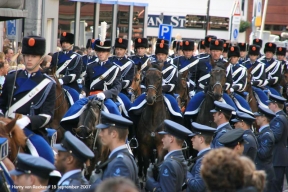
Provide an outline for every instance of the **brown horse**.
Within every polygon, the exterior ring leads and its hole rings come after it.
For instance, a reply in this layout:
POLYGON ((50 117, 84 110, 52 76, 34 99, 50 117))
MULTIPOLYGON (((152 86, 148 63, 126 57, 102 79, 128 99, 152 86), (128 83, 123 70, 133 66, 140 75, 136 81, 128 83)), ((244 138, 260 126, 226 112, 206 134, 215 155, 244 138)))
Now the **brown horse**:
POLYGON ((188 78, 189 70, 187 70, 182 73, 179 73, 178 76, 176 87, 176 93, 180 95, 177 98, 178 105, 180 108, 183 114, 184 111, 185 112, 186 107, 188 104, 190 100, 189 93, 189 88, 187 84, 188 80, 188 78))
POLYGON ((135 66, 134 71, 134 76, 131 84, 129 88, 128 89, 128 93, 131 94, 131 102, 133 103, 137 97, 141 95, 142 91, 141 90, 141 86, 142 76, 141 65, 137 65, 136 64, 137 68, 135 66))
POLYGON ((248 102, 250 107, 252 111, 253 112, 257 112, 258 110, 258 104, 253 91, 251 82, 252 80, 252 76, 251 72, 253 69, 252 67, 247 70, 247 83, 246 87, 244 91, 249 93, 249 95, 248 102))
POLYGON ((165 119, 169 119, 170 115, 164 103, 164 98, 162 91, 162 74, 161 70, 162 66, 155 65, 156 68, 150 68, 146 71, 145 84, 147 88, 146 101, 147 101, 146 105, 141 114, 140 120, 137 127, 136 137, 139 143, 138 154, 139 177, 145 176, 149 165, 149 160, 154 163, 154 159, 157 158, 159 163, 162 161, 165 153, 163 149, 163 145, 161 139, 162 137, 156 133, 162 129, 161 125, 165 119))
POLYGON ((86 171, 85 175, 88 180, 91 175, 91 174, 95 167, 96 163, 100 161, 103 162, 108 158, 109 151, 108 147, 103 147, 101 144, 100 138, 98 136, 98 131, 95 127, 96 125, 100 123, 100 119, 101 111, 103 105, 102 101, 96 100, 92 99, 94 100, 88 100, 88 102, 85 109, 79 118, 78 127, 72 129, 72 132, 81 140, 93 151, 95 156, 85 170, 86 171))
POLYGON ((19 116, 17 115, 15 119, 12 119, 12 120, 8 118, 0 117, 0 137, 4 137, 8 139, 9 151, 8 158, 13 162, 14 162, 19 152, 25 152, 26 142, 27 138, 22 129, 21 129, 16 125, 16 121, 19 116))
POLYGON ((209 111, 214 108, 214 101, 218 101, 222 99, 222 96, 224 91, 224 87, 226 80, 226 69, 229 64, 230 63, 226 63, 224 67, 213 66, 212 70, 210 73, 210 81, 208 89, 206 95, 205 93, 205 98, 200 107, 196 120, 196 122, 201 124, 206 125, 213 127, 217 127, 213 120, 213 114, 209 111))
POLYGON ((55 80, 56 84, 56 98, 54 110, 54 116, 52 122, 47 125, 48 128, 52 128, 56 130, 57 130, 57 143, 61 142, 62 139, 64 135, 65 130, 60 126, 60 122, 62 118, 68 109, 69 107, 68 101, 67 100, 63 89, 55 74, 56 70, 56 67, 51 67, 53 68, 45 68, 44 67, 43 72, 46 72, 51 78, 55 80))
POLYGON ((280 83, 280 84, 283 88, 283 91, 282 96, 287 99, 288 99, 288 69, 285 65, 282 75, 282 77, 280 83))

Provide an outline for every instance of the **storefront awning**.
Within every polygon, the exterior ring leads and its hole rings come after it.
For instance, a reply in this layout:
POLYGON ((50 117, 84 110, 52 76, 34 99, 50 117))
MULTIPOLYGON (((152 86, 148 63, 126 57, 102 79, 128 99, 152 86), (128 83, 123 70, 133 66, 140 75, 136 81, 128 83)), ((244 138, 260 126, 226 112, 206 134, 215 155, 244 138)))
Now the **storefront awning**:
POLYGON ((148 3, 140 2, 141 1, 137 2, 136 0, 130 1, 131 0, 124 1, 126 0, 121 1, 117 0, 69 0, 72 1, 76 1, 81 2, 92 3, 109 4, 125 5, 130 6, 130 5, 137 6, 148 6, 148 3))
POLYGON ((0 21, 12 20, 15 19, 26 18, 28 15, 28 11, 26 10, 15 9, 9 8, 0 8, 0 21))

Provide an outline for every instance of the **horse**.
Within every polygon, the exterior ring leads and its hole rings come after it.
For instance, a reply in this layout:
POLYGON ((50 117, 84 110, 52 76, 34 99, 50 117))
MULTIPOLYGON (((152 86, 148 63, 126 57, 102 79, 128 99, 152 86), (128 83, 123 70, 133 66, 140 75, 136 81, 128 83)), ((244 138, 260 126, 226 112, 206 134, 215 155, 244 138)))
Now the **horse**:
POLYGON ((45 68, 47 67, 42 66, 43 71, 41 72, 45 73, 55 80, 56 84, 56 97, 54 111, 54 116, 52 120, 46 127, 55 129, 57 132, 57 143, 61 142, 61 141, 64 136, 64 134, 65 130, 60 126, 60 122, 62 118, 66 112, 68 110, 69 106, 64 90, 61 85, 56 76, 56 65, 55 67, 51 67, 45 68))
POLYGON ((148 165, 149 167, 149 159, 154 164, 157 157, 158 162, 162 162, 165 152, 163 149, 162 138, 157 132, 163 130, 161 125, 165 119, 169 119, 170 115, 168 110, 165 105, 162 90, 162 80, 163 76, 161 71, 162 65, 154 65, 146 71, 145 84, 147 88, 146 99, 147 103, 141 114, 140 119, 137 125, 136 137, 139 142, 138 164, 139 168, 139 178, 142 178, 142 176, 146 176, 148 165))
POLYGON ((212 69, 210 73, 210 80, 209 85, 207 91, 205 95, 205 98, 200 107, 196 120, 196 122, 201 124, 213 127, 217 127, 213 120, 213 114, 209 111, 214 108, 214 101, 220 101, 222 98, 223 100, 222 96, 224 91, 224 87, 226 80, 226 69, 229 64, 229 62, 227 62, 223 67, 223 68, 212 64, 212 69))
POLYGON ((253 69, 252 67, 247 70, 247 84, 244 91, 249 93, 249 95, 248 102, 250 107, 252 111, 253 112, 257 112, 258 110, 258 104, 253 91, 251 82, 252 80, 252 76, 251 72, 253 69))
POLYGON ((141 95, 142 91, 141 92, 141 87, 142 75, 141 66, 140 64, 138 65, 134 65, 138 67, 136 68, 135 66, 134 71, 134 76, 131 84, 130 87, 129 87, 127 92, 131 95, 131 102, 133 103, 137 97, 141 95))
POLYGON ((188 104, 190 100, 189 93, 189 88, 187 84, 188 77, 189 71, 190 70, 187 70, 182 73, 179 73, 178 76, 176 87, 176 93, 180 95, 177 97, 177 101, 180 108, 183 114, 184 110, 185 112, 186 107, 188 104))
POLYGON ((9 150, 8 154, 8 158, 11 162, 15 162, 16 159, 19 152, 25 153, 26 143, 27 138, 23 130, 18 126, 16 124, 17 119, 21 116, 18 115, 17 114, 15 119, 11 119, 2 117, 0 117, 0 137, 3 137, 8 139, 9 150))
POLYGON ((88 180, 91 175, 91 174, 94 169, 97 162, 105 162, 107 159, 110 151, 109 151, 108 147, 102 146, 100 140, 98 136, 99 130, 96 129, 95 126, 100 123, 100 117, 103 104, 102 101, 100 101, 94 98, 95 99, 89 99, 86 108, 80 116, 79 118, 78 127, 76 128, 72 128, 72 131, 75 135, 78 138, 86 144, 86 146, 90 148, 94 153, 95 157, 91 160, 90 165, 86 164, 85 172, 85 176, 88 180))
POLYGON ((288 69, 285 65, 282 75, 282 77, 280 83, 280 84, 283 88, 283 91, 282 96, 287 99, 288 99, 288 69))

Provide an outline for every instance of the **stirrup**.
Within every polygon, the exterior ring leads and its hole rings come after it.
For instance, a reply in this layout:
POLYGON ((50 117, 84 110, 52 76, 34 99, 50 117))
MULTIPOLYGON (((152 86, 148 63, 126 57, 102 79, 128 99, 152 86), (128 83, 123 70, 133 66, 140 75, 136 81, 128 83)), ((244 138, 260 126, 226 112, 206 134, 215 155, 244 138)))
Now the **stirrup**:
POLYGON ((128 141, 128 145, 129 145, 131 149, 135 149, 139 147, 138 140, 134 137, 129 140, 131 141, 128 141), (133 139, 136 143, 136 146, 131 146, 130 144, 132 140, 133 142, 133 139))

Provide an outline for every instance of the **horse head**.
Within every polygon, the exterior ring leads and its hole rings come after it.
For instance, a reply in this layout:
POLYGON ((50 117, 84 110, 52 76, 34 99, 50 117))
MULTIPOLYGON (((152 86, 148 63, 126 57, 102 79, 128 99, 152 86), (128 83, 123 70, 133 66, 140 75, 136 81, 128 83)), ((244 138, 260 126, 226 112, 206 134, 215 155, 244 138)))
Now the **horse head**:
POLYGON ((134 69, 134 76, 131 84, 127 91, 128 91, 128 93, 135 96, 136 99, 141 93, 141 85, 142 77, 141 64, 135 65, 136 67, 134 69))
POLYGON ((210 78, 210 89, 212 93, 215 100, 219 100, 222 97, 226 80, 226 69, 224 69, 220 67, 216 66, 218 67, 213 68, 211 72, 210 73, 211 77, 210 78))
POLYGON ((156 103, 158 98, 163 97, 162 92, 162 73, 159 69, 158 67, 156 68, 149 68, 146 73, 145 84, 147 88, 146 100, 148 105, 153 105, 155 101, 156 103))
POLYGON ((12 119, 1 117, 0 118, 0 137, 4 137, 8 139, 9 147, 9 153, 8 158, 13 162, 14 162, 19 152, 24 152, 25 147, 27 138, 22 129, 16 125, 16 121, 18 117, 18 115, 16 118, 11 120, 12 119))
POLYGON ((72 130, 78 138, 82 140, 83 142, 87 144, 88 147, 92 147, 92 142, 88 142, 91 141, 93 141, 94 137, 93 132, 94 134, 95 129, 95 125, 99 123, 100 116, 102 103, 101 101, 93 99, 88 101, 86 109, 83 112, 79 118, 78 128, 73 128, 72 130))

